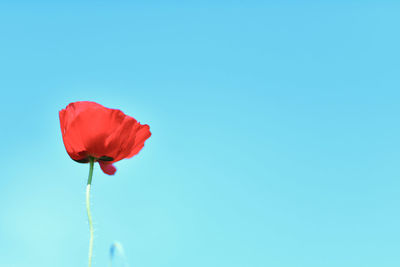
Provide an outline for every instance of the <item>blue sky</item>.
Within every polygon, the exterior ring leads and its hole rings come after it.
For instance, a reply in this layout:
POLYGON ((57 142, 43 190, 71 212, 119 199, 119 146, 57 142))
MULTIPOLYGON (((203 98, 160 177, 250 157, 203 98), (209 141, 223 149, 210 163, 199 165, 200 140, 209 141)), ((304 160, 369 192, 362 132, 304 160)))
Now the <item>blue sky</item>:
POLYGON ((87 266, 88 234, 85 210, 85 186, 89 165, 73 162, 65 152, 59 127, 58 111, 74 100, 92 100, 112 108, 118 108, 151 127, 152 135, 138 156, 117 163, 117 174, 112 177, 104 175, 96 165, 93 181, 92 209, 95 225, 94 266, 107 266, 109 245, 116 239, 123 244, 130 266, 153 267, 207 266, 254 267, 353 267, 398 266, 400 262, 400 129, 398 118, 400 113, 399 48, 400 4, 393 1, 248 1, 136 3, 103 1, 14 3, 0 3, 0 120, 2 127, 0 133, 2 176, 0 180, 0 266, 87 266))

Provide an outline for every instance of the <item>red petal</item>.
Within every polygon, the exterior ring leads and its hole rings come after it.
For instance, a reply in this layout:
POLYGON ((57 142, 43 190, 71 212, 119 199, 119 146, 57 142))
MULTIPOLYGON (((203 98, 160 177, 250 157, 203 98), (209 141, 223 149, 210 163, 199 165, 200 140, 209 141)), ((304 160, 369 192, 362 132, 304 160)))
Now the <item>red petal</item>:
POLYGON ((110 175, 114 175, 116 171, 115 165, 114 167, 113 164, 109 163, 106 163, 102 161, 99 161, 100 168, 101 168, 104 173, 110 175))
POLYGON ((143 147, 145 142, 151 135, 148 125, 142 125, 133 118, 124 114, 122 111, 115 109, 110 109, 94 102, 84 101, 72 103, 59 112, 61 129, 64 143, 66 149, 71 158, 80 162, 85 162, 89 156, 97 158, 105 157, 109 157, 113 159, 112 161, 99 161, 100 166, 104 172, 111 175, 115 173, 116 169, 111 164, 122 159, 131 157, 137 154, 143 147))
POLYGON ((123 151, 130 139, 129 138, 131 134, 132 130, 138 123, 137 122, 134 118, 127 116, 125 116, 124 121, 120 124, 119 128, 114 131, 114 133, 107 137, 106 141, 105 142, 106 146, 109 151, 109 155, 114 159, 113 162, 116 162, 119 157, 121 151, 123 151))
POLYGON ((126 116, 123 112, 119 110, 106 108, 96 103, 90 102, 75 102, 67 106, 62 124, 65 125, 64 143, 70 155, 75 154, 82 151, 86 151, 88 155, 98 158, 103 156, 116 157, 114 149, 120 145, 118 143, 113 146, 106 144, 107 137, 118 131, 126 116))
POLYGON ((62 135, 64 145, 67 151, 67 152, 71 158, 78 161, 87 156, 85 153, 81 153, 84 151, 84 147, 80 141, 73 132, 67 132, 68 126, 68 113, 65 108, 64 110, 59 111, 60 124, 62 135), (84 154, 86 155, 81 155, 84 154))
POLYGON ((150 127, 147 125, 142 125, 142 126, 138 132, 137 133, 135 139, 135 144, 127 158, 130 158, 134 156, 139 153, 139 152, 144 146, 144 142, 151 136, 150 127))
POLYGON ((130 158, 139 153, 139 151, 143 148, 144 144, 144 143, 151 135, 148 125, 141 125, 140 123, 136 123, 130 130, 130 133, 128 138, 124 141, 123 145, 121 145, 121 149, 120 152, 113 162, 118 161, 125 158, 130 158))

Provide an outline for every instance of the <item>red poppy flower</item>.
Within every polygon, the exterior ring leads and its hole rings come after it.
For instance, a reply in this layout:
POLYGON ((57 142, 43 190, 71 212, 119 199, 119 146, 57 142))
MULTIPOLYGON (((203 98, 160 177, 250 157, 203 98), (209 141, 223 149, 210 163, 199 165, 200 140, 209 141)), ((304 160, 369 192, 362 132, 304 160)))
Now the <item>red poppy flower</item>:
POLYGON ((147 125, 142 125, 133 118, 124 114, 123 112, 117 109, 110 109, 94 102, 83 101, 79 102, 70 103, 67 107, 59 112, 59 115, 63 141, 68 154, 74 160, 81 163, 87 163, 92 156, 99 164, 104 173, 112 175, 116 172, 116 168, 111 164, 125 158, 130 158, 137 154, 143 147, 146 140, 151 136, 150 127, 147 125))

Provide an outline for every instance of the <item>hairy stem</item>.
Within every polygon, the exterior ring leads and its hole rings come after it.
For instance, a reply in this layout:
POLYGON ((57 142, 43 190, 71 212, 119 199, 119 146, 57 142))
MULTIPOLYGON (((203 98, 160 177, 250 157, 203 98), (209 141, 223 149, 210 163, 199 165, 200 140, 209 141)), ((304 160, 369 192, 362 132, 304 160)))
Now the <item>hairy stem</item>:
POLYGON ((93 266, 92 265, 93 245, 93 235, 94 231, 93 229, 92 218, 90 210, 90 191, 92 179, 94 163, 94 158, 90 158, 90 164, 89 173, 86 190, 86 207, 88 219, 90 235, 89 247, 88 266, 89 267, 93 266))

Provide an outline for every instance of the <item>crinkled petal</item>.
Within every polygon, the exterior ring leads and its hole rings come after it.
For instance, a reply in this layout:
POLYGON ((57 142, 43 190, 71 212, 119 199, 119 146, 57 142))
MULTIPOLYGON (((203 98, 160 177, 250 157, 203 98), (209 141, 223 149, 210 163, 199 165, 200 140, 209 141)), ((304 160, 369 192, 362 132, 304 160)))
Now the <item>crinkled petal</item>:
POLYGON ((148 125, 142 125, 138 123, 134 125, 134 126, 131 130, 129 137, 125 142, 125 143, 121 148, 120 152, 115 160, 116 161, 126 158, 130 158, 139 153, 139 151, 143 148, 144 144, 144 143, 151 135, 151 133, 148 125))
POLYGON ((131 135, 132 131, 136 124, 138 124, 136 120, 134 118, 127 116, 125 116, 124 121, 120 124, 119 128, 114 131, 110 136, 108 136, 105 142, 108 151, 111 156, 114 160, 114 163, 119 156, 120 152, 126 145, 126 144, 129 140, 129 136, 131 135))
POLYGON ((140 129, 137 133, 135 139, 135 144, 133 148, 131 150, 129 154, 126 158, 130 158, 134 156, 139 153, 139 152, 144 146, 144 142, 151 136, 150 127, 147 125, 142 125, 142 127, 140 129))

